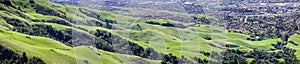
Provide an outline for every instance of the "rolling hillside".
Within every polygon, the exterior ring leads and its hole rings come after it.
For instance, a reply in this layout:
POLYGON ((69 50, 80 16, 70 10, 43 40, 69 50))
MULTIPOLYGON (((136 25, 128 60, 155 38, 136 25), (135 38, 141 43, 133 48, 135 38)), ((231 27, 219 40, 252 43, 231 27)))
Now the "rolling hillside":
MULTIPOLYGON (((230 32, 223 28, 199 23, 186 23, 165 19, 149 19, 126 16, 116 14, 110 11, 104 11, 82 7, 71 6, 73 5, 51 3, 46 0, 0 0, 0 46, 11 51, 18 55, 15 57, 23 57, 28 56, 29 58, 39 58, 38 62, 44 62, 47 64, 113 64, 150 64, 171 63, 176 64, 213 63, 234 63, 234 60, 241 60, 237 63, 254 63, 257 61, 266 62, 271 62, 276 61, 284 63, 293 62, 297 63, 299 56, 300 47, 289 43, 287 47, 278 49, 274 49, 276 44, 282 40, 280 39, 267 39, 260 41, 256 41, 246 40, 251 36, 248 35, 230 32), (269 56, 273 58, 258 58, 253 53, 262 54, 257 56, 269 56), (282 54, 282 57, 275 56, 282 54), (224 53, 229 53, 227 54, 221 55, 224 53)), ((299 35, 295 35, 289 39, 292 41, 299 42, 299 35)))
POLYGON ((27 53, 29 57, 31 57, 35 56, 40 58, 47 63, 52 64, 58 63, 67 64, 81 63, 98 64, 105 64, 112 63, 116 64, 127 63, 134 63, 133 59, 134 60, 140 60, 139 62, 147 63, 151 63, 155 64, 159 62, 157 61, 155 61, 143 59, 139 57, 129 55, 119 54, 108 52, 94 48, 95 47, 86 46, 70 47, 63 44, 62 43, 49 38, 36 36, 31 36, 30 38, 26 38, 27 35, 1 29, 1 46, 10 49, 19 54, 21 54, 24 52, 26 52, 27 53), (127 59, 120 59, 122 58, 129 58, 127 59))

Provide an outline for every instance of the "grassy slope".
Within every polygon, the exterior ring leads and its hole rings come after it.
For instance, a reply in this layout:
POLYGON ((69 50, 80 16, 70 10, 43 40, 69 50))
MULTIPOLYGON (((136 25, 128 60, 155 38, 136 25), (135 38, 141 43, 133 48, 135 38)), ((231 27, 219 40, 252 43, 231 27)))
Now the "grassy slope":
MULTIPOLYGON (((154 21, 159 23, 163 23, 168 22, 178 23, 178 22, 162 20, 163 19, 148 19, 134 18, 126 16, 118 15, 110 12, 93 10, 94 9, 88 9, 88 11, 100 14, 102 18, 113 20, 117 20, 118 24, 112 24, 115 26, 125 30, 112 30, 99 27, 80 25, 70 24, 77 26, 87 29, 90 31, 95 31, 95 29, 99 29, 108 31, 121 36, 140 45, 144 47, 151 47, 160 52, 167 53, 172 53, 177 56, 184 55, 190 57, 200 56, 202 58, 208 58, 203 55, 197 52, 202 51, 210 52, 213 51, 221 51, 225 49, 216 48, 219 47, 224 48, 224 44, 236 44, 242 46, 234 49, 240 49, 249 50, 253 48, 268 50, 273 47, 269 44, 275 43, 281 39, 271 39, 260 41, 250 41, 244 40, 250 35, 246 35, 234 33, 229 33, 225 30, 221 28, 217 27, 212 27, 208 25, 201 25, 198 27, 191 27, 182 29, 178 28, 166 27, 155 25, 146 24, 145 22, 150 21, 154 21), (143 30, 144 31, 132 30, 132 28, 136 27, 136 24, 140 24, 143 30), (212 40, 206 40, 202 38, 208 35, 214 39, 212 40), (214 30, 218 30, 222 32, 212 32, 214 30)), ((1 45, 7 46, 7 47, 12 49, 19 53, 26 51, 31 55, 37 55, 48 63, 53 63, 52 58, 57 62, 62 62, 67 61, 75 64, 77 59, 81 63, 86 60, 91 63, 103 63, 99 60, 107 61, 105 62, 110 63, 117 62, 115 63, 125 62, 129 60, 136 59, 140 59, 138 58, 126 55, 110 53, 111 52, 100 51, 100 57, 96 56, 98 55, 92 52, 93 49, 83 46, 81 47, 71 48, 48 38, 32 36, 33 39, 28 39, 24 38, 26 35, 14 32, 2 30, 1 38, 5 38, 1 41, 1 45), (128 60, 124 59, 118 59, 119 57, 124 58, 129 58, 128 60), (63 50, 60 48, 67 49, 72 49, 70 50, 63 50), (48 58, 49 54, 52 56, 48 58), (55 52, 51 51, 52 48, 55 52), (21 48, 23 50, 17 50, 21 48), (45 40, 47 41, 40 41, 45 40)), ((54 4, 47 2, 45 3, 53 6, 49 6, 56 10, 60 10, 66 12, 66 17, 78 21, 79 24, 84 24, 88 22, 85 20, 95 20, 95 18, 90 17, 77 10, 81 7, 76 7, 68 5, 64 5, 54 4)), ((62 30, 68 28, 72 28, 72 27, 54 23, 46 22, 31 22, 14 14, 10 13, 9 12, 8 16, 6 11, 0 11, 3 16, 5 15, 9 17, 20 19, 30 24, 41 24, 52 25, 54 28, 62 30)), ((65 22, 70 23, 64 19, 54 16, 38 14, 34 12, 28 12, 23 14, 27 15, 32 19, 48 20, 55 19, 61 20, 65 22)), ((13 27, 0 20, 0 27, 7 28, 5 27, 13 28, 13 27)), ((86 33, 89 33, 82 30, 74 28, 79 31, 86 33)), ((300 37, 292 37, 291 39, 298 40, 296 39, 300 37)), ((296 46, 290 46, 296 48, 296 46)), ((299 51, 297 53, 299 56, 299 51)), ((127 63, 132 63, 131 61, 127 63)))
MULTIPOLYGON (((132 21, 131 17, 122 16, 118 15, 113 16, 116 18, 121 17, 127 17, 122 19, 124 20, 122 21, 131 19, 132 22, 126 21, 128 22, 120 22, 120 25, 116 24, 115 26, 117 26, 121 27, 126 30, 111 30, 112 32, 116 32, 117 34, 126 38, 128 38, 135 41, 140 44, 147 47, 151 47, 160 52, 168 53, 172 53, 178 56, 183 55, 192 57, 199 56, 202 58, 207 58, 203 55, 198 53, 198 51, 204 51, 208 52, 215 51, 220 51, 225 49, 220 49, 212 46, 209 44, 215 44, 222 47, 225 43, 232 44, 236 44, 242 46, 237 49, 243 49, 248 50, 254 48, 268 50, 273 47, 269 44, 276 43, 276 41, 280 41, 280 39, 271 39, 260 41, 250 41, 244 40, 250 35, 246 35, 234 33, 229 33, 225 30, 221 28, 207 25, 202 25, 198 27, 191 27, 183 29, 178 28, 166 27, 155 25, 151 25, 144 23, 148 21, 150 21, 147 19, 133 19, 132 21), (136 27, 136 24, 142 25, 141 26, 143 30, 141 31, 136 30, 132 30, 132 28, 136 27), (213 40, 211 41, 203 39, 203 37, 207 35, 208 35, 212 36, 213 40), (221 33, 215 32, 210 32, 213 30, 217 30, 221 31, 221 33)), ((174 22, 172 21, 167 21, 159 19, 150 19, 151 22, 152 21, 159 22, 157 23, 174 22)), ((96 28, 88 28, 86 29, 93 30, 98 29, 96 28)))
MULTIPOLYGON (((248 50, 251 48, 256 48, 261 49, 268 50, 273 47, 270 44, 280 40, 278 39, 272 39, 261 41, 253 41, 255 42, 245 40, 245 38, 250 36, 240 34, 232 33, 228 33, 225 31, 221 33, 201 32, 193 31, 187 29, 167 28, 155 26, 151 26, 152 28, 154 27, 154 29, 145 30, 141 32, 131 31, 126 31, 122 30, 120 31, 116 31, 118 32, 124 36, 126 36, 129 38, 133 37, 131 36, 137 36, 132 38, 138 38, 142 39, 138 41, 141 41, 146 42, 146 41, 150 42, 149 46, 159 51, 170 53, 177 55, 195 56, 199 55, 203 57, 204 56, 196 52, 201 51, 207 51, 205 52, 218 51, 224 50, 226 49, 222 49, 211 46, 210 44, 214 44, 218 46, 224 47, 225 43, 234 44, 240 45, 242 49, 248 50), (211 35, 213 39, 211 41, 203 39, 204 35, 205 37, 207 35, 211 35)), ((209 30, 201 29, 201 27, 200 26, 199 30, 210 31, 210 28, 209 30)), ((142 26, 146 26, 148 25, 144 25, 142 26)))
MULTIPOLYGON (((152 63, 156 64, 161 61, 159 60, 149 60, 134 56, 108 52, 96 49, 96 48, 84 46, 76 47, 72 48, 52 39, 43 37, 35 36, 31 36, 31 39, 26 38, 26 35, 15 32, 5 30, 10 29, 14 27, 8 24, 1 17, 0 20, 0 28, 1 32, 0 35, 1 41, 0 39, 0 44, 10 49, 11 49, 20 54, 24 52, 29 53, 27 54, 31 56, 35 56, 39 57, 47 63, 52 64, 56 63, 69 64, 81 63, 80 64, 87 62, 93 64, 97 64, 101 63, 105 64, 114 63, 112 64, 128 63, 132 63, 137 60, 141 62, 149 63, 152 64, 152 63), (128 59, 121 59, 123 58, 127 58, 128 59)), ((0 4, 2 8, 5 8, 5 10, 0 10, 0 13, 2 17, 11 18, 20 20, 31 25, 35 24, 39 24, 50 25, 57 29, 62 30, 69 28, 75 29, 77 31, 90 35, 89 33, 79 29, 51 22, 33 22, 31 21, 32 19, 48 21, 49 20, 57 20, 68 23, 74 25, 74 24, 62 18, 56 16, 46 15, 39 14, 33 11, 33 9, 29 8, 21 8, 26 10, 22 12, 18 10, 11 7, 7 7, 1 4, 0 4), (26 18, 22 17, 19 16, 23 15, 27 16, 26 18), (20 13, 21 15, 17 14, 20 13), (17 12, 19 13, 14 13, 17 12)), ((96 19, 91 17, 90 17, 78 11, 79 7, 76 7, 68 5, 63 5, 51 3, 44 0, 38 0, 34 1, 39 3, 37 4, 40 4, 43 2, 42 6, 49 7, 54 10, 58 10, 66 12, 67 17, 77 21, 81 24, 87 23, 86 22, 86 20, 92 19, 96 19)), ((13 0, 13 2, 21 2, 21 1, 17 1, 13 0)), ((25 2, 27 1, 22 1, 23 2, 27 3, 25 2)))
POLYGON ((159 23, 172 22, 174 21, 167 21, 159 19, 146 19, 127 17, 128 16, 115 15, 111 13, 109 19, 119 20, 117 19, 123 16, 122 21, 118 22, 120 24, 115 24, 113 25, 121 28, 125 30, 113 30, 90 26, 80 26, 90 31, 94 31, 97 29, 110 31, 130 40, 132 40, 141 45, 145 47, 151 47, 160 52, 167 53, 173 53, 173 54, 178 56, 183 55, 190 57, 195 57, 199 56, 202 58, 208 58, 203 55, 197 52, 202 51, 210 52, 213 51, 221 51, 226 49, 222 49, 211 46, 211 44, 213 44, 220 47, 226 47, 223 45, 228 44, 236 44, 242 46, 238 48, 235 49, 240 49, 249 50, 253 48, 263 49, 264 50, 268 50, 273 47, 270 45, 277 42, 275 41, 280 41, 280 39, 269 39, 261 41, 249 41, 245 39, 250 35, 246 35, 234 33, 230 33, 223 29, 224 28, 215 27, 207 25, 201 25, 198 27, 192 27, 181 29, 182 28, 162 27, 164 26, 146 24, 145 22, 149 21, 154 21, 159 23), (141 26, 143 30, 142 31, 136 30, 131 29, 135 27, 136 27, 137 23, 141 26), (214 39, 212 40, 206 40, 202 38, 207 35, 212 37, 214 39), (220 32, 211 32, 214 30, 222 31, 220 32), (129 20, 131 21, 133 22, 129 22, 129 20))
POLYGON ((156 63, 160 61, 156 61, 143 59, 139 57, 127 55, 113 53, 100 50, 98 50, 95 48, 87 46, 81 46, 73 48, 72 48, 61 43, 52 39, 46 38, 45 37, 31 36, 31 38, 26 38, 26 36, 25 34, 21 34, 16 32, 8 31, 1 29, 0 30, 0 39, 1 37, 0 43, 1 41, 0 45, 2 45, 20 54, 23 52, 29 53, 27 54, 31 56, 35 56, 39 57, 47 63, 51 64, 56 63, 69 64, 80 63, 84 63, 86 60, 88 63, 95 64, 101 63, 106 64, 110 63, 117 64, 124 63, 128 62, 129 63, 134 61, 132 60, 139 60, 150 63, 150 61, 154 63, 156 63), (124 56, 124 58, 128 58, 127 59, 123 59, 124 56), (98 55, 99 53, 100 55, 100 56, 98 55), (122 57, 122 58, 118 58, 121 57, 122 57))
MULTIPOLYGON (((213 51, 221 51, 225 49, 222 49, 211 46, 211 44, 213 44, 219 47, 224 47, 225 44, 236 44, 242 46, 238 48, 235 49, 240 49, 249 50, 253 48, 263 49, 264 50, 268 50, 273 47, 270 44, 276 43, 276 41, 280 41, 280 39, 269 39, 261 41, 250 41, 244 40, 250 35, 246 35, 234 33, 230 33, 225 30, 225 29, 217 27, 215 27, 207 25, 201 25, 198 27, 192 27, 181 29, 182 28, 162 27, 164 26, 146 24, 145 22, 149 21, 153 21, 159 23, 178 23, 178 22, 166 20, 158 19, 150 19, 136 18, 125 16, 119 15, 109 12, 102 11, 98 13, 100 13, 101 17, 106 19, 115 20, 119 23, 118 24, 114 24, 112 25, 122 29, 124 30, 112 30, 99 27, 78 25, 76 25, 80 27, 86 29, 90 31, 95 31, 96 29, 105 30, 121 36, 140 45, 144 47, 151 47, 160 52, 167 53, 173 53, 173 54, 178 56, 183 55, 191 57, 199 56, 202 58, 208 58, 203 55, 197 52, 202 51, 210 52, 213 51), (137 30, 133 30, 133 27, 134 29, 138 23, 141 26, 143 30, 141 31, 137 30), (207 35, 212 37, 214 39, 212 40, 206 40, 202 38, 207 35), (211 32, 214 30, 222 31, 220 32, 211 32)), ((95 12, 97 11, 95 10, 90 10, 95 12)), ((183 23, 179 23, 180 24, 185 24, 183 23)))
MULTIPOLYGON (((288 44, 288 47, 290 47, 297 50, 295 54, 297 57, 298 58, 300 58, 300 46, 296 46, 292 44, 288 44)), ((300 35, 294 35, 290 37, 290 41, 294 41, 299 44, 300 44, 300 35)))

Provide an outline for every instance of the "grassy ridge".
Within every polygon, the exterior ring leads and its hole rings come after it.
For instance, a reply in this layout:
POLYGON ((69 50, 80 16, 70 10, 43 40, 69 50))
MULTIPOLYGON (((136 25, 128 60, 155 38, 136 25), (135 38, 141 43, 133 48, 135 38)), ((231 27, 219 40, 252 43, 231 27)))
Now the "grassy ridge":
MULTIPOLYGON (((81 26, 89 31, 93 31, 97 29, 103 30, 107 30, 111 32, 115 33, 123 37, 128 38, 145 47, 150 47, 160 52, 167 53, 171 53, 177 56, 181 56, 182 55, 190 57, 196 57, 200 56, 202 58, 208 58, 198 52, 201 51, 209 52, 213 51, 218 51, 225 50, 225 44, 235 44, 241 46, 237 48, 232 48, 235 49, 242 49, 248 51, 254 48, 256 48, 264 50, 268 50, 273 47, 270 45, 275 43, 281 39, 269 39, 261 41, 249 41, 245 39, 250 36, 248 35, 240 34, 228 32, 224 29, 207 25, 201 25, 198 27, 193 27, 183 28, 185 29, 179 28, 167 27, 156 25, 147 24, 147 19, 139 19, 132 22, 122 22, 123 25, 121 26, 119 24, 115 24, 115 26, 125 27, 126 30, 112 30, 89 26, 81 26), (137 24, 141 25, 142 31, 137 30, 133 30, 132 28, 136 28, 137 24), (204 40, 206 39, 202 38, 206 36, 210 36, 214 39, 212 40, 204 40), (212 46, 212 44, 218 46, 223 48, 220 48, 212 46), (211 32, 213 31, 221 31, 219 32, 211 32)), ((171 21, 161 21, 161 19, 151 19, 152 21, 156 21, 160 23, 166 23, 171 21)))
POLYGON ((59 62, 68 64, 76 62, 75 61, 75 59, 71 57, 72 55, 69 56, 68 54, 71 53, 71 51, 55 52, 49 51, 52 49, 60 48, 65 49, 69 49, 71 48, 67 46, 54 40, 42 37, 38 37, 32 36, 31 38, 33 39, 29 39, 25 38, 26 36, 26 35, 8 31, 1 30, 1 38, 4 40, 1 40, 1 45, 5 46, 17 52, 18 53, 27 52, 29 56, 30 55, 39 55, 36 57, 39 57, 47 63, 52 63, 59 62), (60 54, 60 53, 64 53, 65 54, 60 54), (65 53, 65 52, 69 52, 69 53, 65 53), (49 58, 53 58, 54 59, 51 59, 49 58), (63 57, 65 59, 62 59, 63 57), (69 62, 64 62, 67 61, 69 62), (61 59, 59 59, 60 57, 61 59))
MULTIPOLYGON (((150 43, 147 45, 159 51, 166 52, 168 49, 167 53, 172 53, 179 56, 181 55, 192 56, 202 55, 197 52, 200 51, 207 51, 205 52, 216 51, 224 50, 226 49, 222 49, 211 46, 211 44, 214 44, 221 47, 226 47, 224 46, 227 42, 227 44, 236 44, 240 46, 242 46, 236 49, 243 48, 247 50, 254 48, 268 50, 273 47, 270 45, 277 42, 275 41, 281 41, 278 39, 272 39, 260 41, 247 41, 246 38, 250 36, 234 33, 229 33, 225 31, 221 33, 216 33, 207 32, 205 31, 209 31, 214 29, 209 29, 207 30, 199 28, 195 28, 203 31, 205 32, 198 32, 190 31, 188 27, 188 29, 167 28, 160 28, 160 26, 150 26, 148 27, 152 27, 155 29, 144 30, 139 32, 137 31, 132 31, 128 30, 124 31, 125 30, 119 31, 115 31, 125 37, 127 36, 128 38, 137 39, 137 41, 148 42, 150 43), (203 37, 207 35, 212 36, 212 40, 205 40, 203 37)), ((142 27, 146 27, 149 25, 142 25, 142 27)), ((205 26, 207 25, 202 25, 205 26)))
POLYGON ((132 62, 131 59, 134 60, 132 59, 145 60, 142 62, 150 62, 148 63, 157 62, 159 61, 152 61, 143 59, 135 56, 125 55, 113 53, 108 52, 99 50, 95 48, 87 46, 83 46, 72 48, 61 43, 52 39, 47 38, 43 37, 35 36, 31 36, 30 38, 26 38, 27 35, 18 33, 17 32, 7 31, 0 29, 0 35, 1 40, 0 41, 1 42, 0 44, 20 54, 23 52, 29 53, 27 54, 31 56, 35 56, 39 57, 47 63, 53 64, 54 63, 72 64, 77 63, 83 63, 87 62, 93 64, 103 63, 104 64, 110 63, 119 64, 126 62, 132 62), (117 58, 119 57, 123 57, 130 58, 125 60, 122 58, 117 58))
MULTIPOLYGON (((97 19, 88 13, 104 14, 108 13, 104 12, 76 7, 68 5, 63 5, 51 3, 45 0, 35 0, 33 5, 44 7, 46 9, 35 9, 30 6, 25 7, 19 3, 29 3, 28 0, 20 2, 16 0, 9 0, 12 4, 11 6, 7 6, 2 4, 1 8, 4 8, 4 10, 1 10, 0 14, 2 14, 0 19, 1 21, 1 38, 4 40, 1 40, 1 45, 5 46, 19 53, 25 52, 31 56, 35 56, 39 57, 47 63, 51 64, 55 63, 70 64, 79 63, 102 64, 115 63, 113 64, 130 63, 146 63, 153 64, 153 63, 157 64, 160 60, 157 61, 153 60, 149 60, 134 56, 114 53, 112 53, 105 51, 99 50, 95 48, 86 46, 81 46, 72 48, 52 39, 43 37, 35 36, 31 36, 31 39, 26 38, 26 35, 15 32, 10 31, 6 31, 6 29, 15 29, 12 25, 6 22, 13 22, 9 19, 16 19, 16 21, 20 21, 22 23, 26 26, 33 25, 49 25, 56 29, 60 30, 64 30, 68 28, 72 28, 76 31, 89 35, 93 35, 83 30, 75 28, 77 25, 82 26, 89 25, 86 21, 94 22, 98 22, 103 23, 102 21, 97 19), (45 13, 41 12, 37 12, 34 10, 41 11, 48 10, 49 13, 52 12, 52 14, 45 13), (26 11, 21 11, 17 8, 19 7, 22 9, 26 9, 26 11), (87 10, 89 12, 83 12, 87 10)), ((109 20, 109 17, 102 17, 109 20)))
MULTIPOLYGON (((250 35, 246 35, 228 32, 223 28, 200 24, 199 26, 193 27, 180 28, 157 25, 150 24, 145 22, 154 22, 160 24, 170 23, 171 24, 181 24, 185 26, 189 24, 176 22, 176 21, 160 19, 150 19, 136 18, 125 16, 119 15, 109 12, 105 11, 101 11, 67 5, 54 4, 46 1, 47 0, 36 0, 37 5, 46 8, 41 10, 46 10, 54 13, 51 14, 39 12, 36 12, 37 9, 35 9, 30 6, 27 6, 30 8, 22 7, 26 5, 15 4, 10 7, 0 4, 4 10, 0 10, 1 17, 0 20, 0 39, 1 45, 5 46, 19 53, 26 52, 30 55, 39 57, 46 62, 51 64, 56 63, 75 64, 73 63, 88 63, 95 64, 99 63, 108 64, 112 63, 115 64, 125 63, 126 64, 132 64, 140 62, 145 63, 159 63, 161 60, 149 60, 134 56, 103 51, 104 50, 99 50, 89 46, 81 46, 72 48, 52 39, 38 36, 31 36, 31 38, 26 38, 26 35, 11 31, 7 31, 4 29, 12 29, 15 27, 5 22, 9 19, 15 19, 20 22, 25 24, 34 25, 38 24, 45 25, 50 25, 54 28, 60 30, 64 30, 68 28, 72 28, 76 31, 92 36, 96 29, 104 30, 128 40, 135 43, 145 48, 151 47, 156 51, 161 52, 167 54, 171 53, 179 57, 182 55, 189 57, 198 57, 202 58, 209 59, 208 57, 201 53, 198 52, 202 51, 207 52, 216 51, 218 52, 227 49, 226 44, 232 44, 240 46, 230 49, 239 49, 248 51, 255 48, 263 50, 269 50, 276 41, 280 41, 280 39, 269 39, 261 41, 249 41, 245 39, 250 35), (113 26, 117 29, 111 29, 103 27, 109 24, 113 26), (213 40, 207 40, 202 37, 210 36, 213 40), (94 25, 98 22, 104 24, 102 26, 94 25), (112 23, 104 22, 107 20, 112 21, 112 23), (19 7, 21 8, 21 10, 15 9, 19 7), (97 18, 100 16, 102 18, 97 18), (47 3, 40 3, 45 2, 47 3)), ((299 42, 298 40, 299 36, 295 35, 290 39, 299 42)), ((291 47, 298 50, 299 46, 288 45, 291 47)), ((211 18, 208 16, 204 15, 200 18, 211 18)), ((299 59, 299 50, 296 54, 299 59)), ((17 0, 12 2, 18 2, 17 0)))

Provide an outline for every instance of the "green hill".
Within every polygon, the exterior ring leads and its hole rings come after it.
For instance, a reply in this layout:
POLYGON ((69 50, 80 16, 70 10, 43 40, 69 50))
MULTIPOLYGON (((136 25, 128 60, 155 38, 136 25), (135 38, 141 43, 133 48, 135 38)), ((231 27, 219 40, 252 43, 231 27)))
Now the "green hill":
POLYGON ((1 30, 1 46, 3 46, 14 51, 15 52, 19 54, 21 54, 24 52, 26 52, 27 53, 29 57, 31 57, 35 56, 40 58, 47 63, 53 64, 54 63, 70 64, 79 63, 84 63, 86 62, 92 64, 96 64, 100 63, 102 64, 113 63, 115 64, 126 63, 134 62, 131 60, 141 60, 140 62, 150 63, 154 63, 159 61, 155 61, 143 59, 139 57, 128 55, 119 54, 108 52, 101 50, 99 50, 93 47, 88 46, 70 47, 65 45, 60 42, 48 38, 36 36, 30 36, 30 38, 26 38, 27 35, 14 32, 10 31, 6 31, 2 29, 1 30), (121 59, 118 57, 125 57, 129 59, 121 59))
MULTIPOLYGON (((47 35, 43 34, 36 34, 28 33, 29 31, 22 32, 21 29, 27 28, 31 28, 35 31, 35 29, 31 27, 39 25, 42 26, 50 26, 54 29, 58 31, 59 30, 66 30, 67 28, 71 28, 76 30, 85 34, 92 35, 87 32, 76 28, 72 28, 73 23, 68 20, 75 20, 75 18, 69 17, 70 19, 67 18, 63 15, 66 11, 59 10, 58 8, 65 7, 70 8, 74 6, 54 4, 47 1, 41 0, 28 0, 24 1, 10 0, 1 1, 1 28, 1 46, 9 49, 20 55, 24 52, 26 52, 28 57, 32 57, 34 56, 40 58, 48 64, 59 63, 65 64, 84 63, 96 64, 101 63, 105 64, 112 63, 116 64, 127 63, 134 63, 134 60, 141 60, 136 62, 149 63, 154 63, 156 64, 160 61, 149 60, 134 56, 108 52, 97 49, 93 47, 88 46, 84 46, 72 47, 66 45, 59 41, 53 40, 57 38, 51 38, 47 35), (29 34, 34 35, 38 36, 31 36, 28 39, 26 34, 29 34), (126 58, 128 59, 122 59, 118 57, 126 58), (18 32, 25 33, 23 34, 18 33, 18 32), (56 8, 51 8, 55 6, 56 8), (18 31, 14 33, 13 31, 18 31), (41 12, 44 10, 45 12, 41 12), (50 13, 45 13, 48 12, 50 13)), ((92 18, 85 15, 83 16, 85 17, 92 18)), ((83 18, 81 17, 76 19, 83 18)), ((73 15, 66 15, 71 16, 73 15)), ((66 14, 72 14, 68 13, 66 14)), ((73 10, 68 10, 71 11, 73 10)))
MULTIPOLYGON (((20 56, 25 52, 29 58, 39 58, 47 64, 73 64, 77 63, 81 64, 85 63, 90 64, 141 64, 139 63, 148 64, 171 63, 203 63, 219 61, 215 58, 211 58, 214 54, 229 53, 228 55, 224 54, 224 63, 227 63, 227 57, 235 59, 241 58, 248 63, 252 62, 253 59, 258 59, 255 57, 245 57, 241 54, 234 53, 234 50, 243 51, 245 55, 255 52, 271 56, 272 52, 276 52, 276 54, 282 54, 277 51, 284 52, 286 50, 271 50, 276 46, 271 46, 281 39, 267 39, 260 41, 251 41, 246 39, 251 36, 232 32, 229 32, 223 28, 203 24, 183 23, 165 19, 152 19, 138 18, 114 14, 113 12, 96 10, 83 7, 78 7, 64 4, 64 5, 52 3, 45 0, 5 0, 0 2, 0 45, 12 51, 20 56), (263 50, 268 52, 261 52, 255 50, 263 50), (230 54, 234 55, 236 56, 230 56, 230 54)), ((297 58, 291 57, 295 62, 299 57, 299 47, 290 44, 287 46, 297 50, 297 52, 286 52, 291 56, 296 55, 297 58)), ((281 57, 270 60, 268 59, 261 59, 263 60, 270 61, 284 59, 282 62, 290 60, 290 58, 281 57)), ((290 40, 298 42, 298 35, 294 35, 290 40)), ((205 15, 200 15, 204 18, 212 18, 212 17, 205 15)), ((230 58, 228 62, 233 61, 230 58)))

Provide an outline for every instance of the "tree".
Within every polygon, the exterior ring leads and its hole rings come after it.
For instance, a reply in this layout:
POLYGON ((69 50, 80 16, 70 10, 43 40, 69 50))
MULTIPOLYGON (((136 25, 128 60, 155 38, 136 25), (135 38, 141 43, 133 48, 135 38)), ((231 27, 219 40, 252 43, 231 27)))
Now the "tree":
POLYGON ((28 64, 46 64, 43 60, 37 57, 32 57, 34 58, 30 58, 28 64))
POLYGON ((22 57, 21 63, 22 62, 28 62, 28 59, 25 52, 23 52, 22 57))

